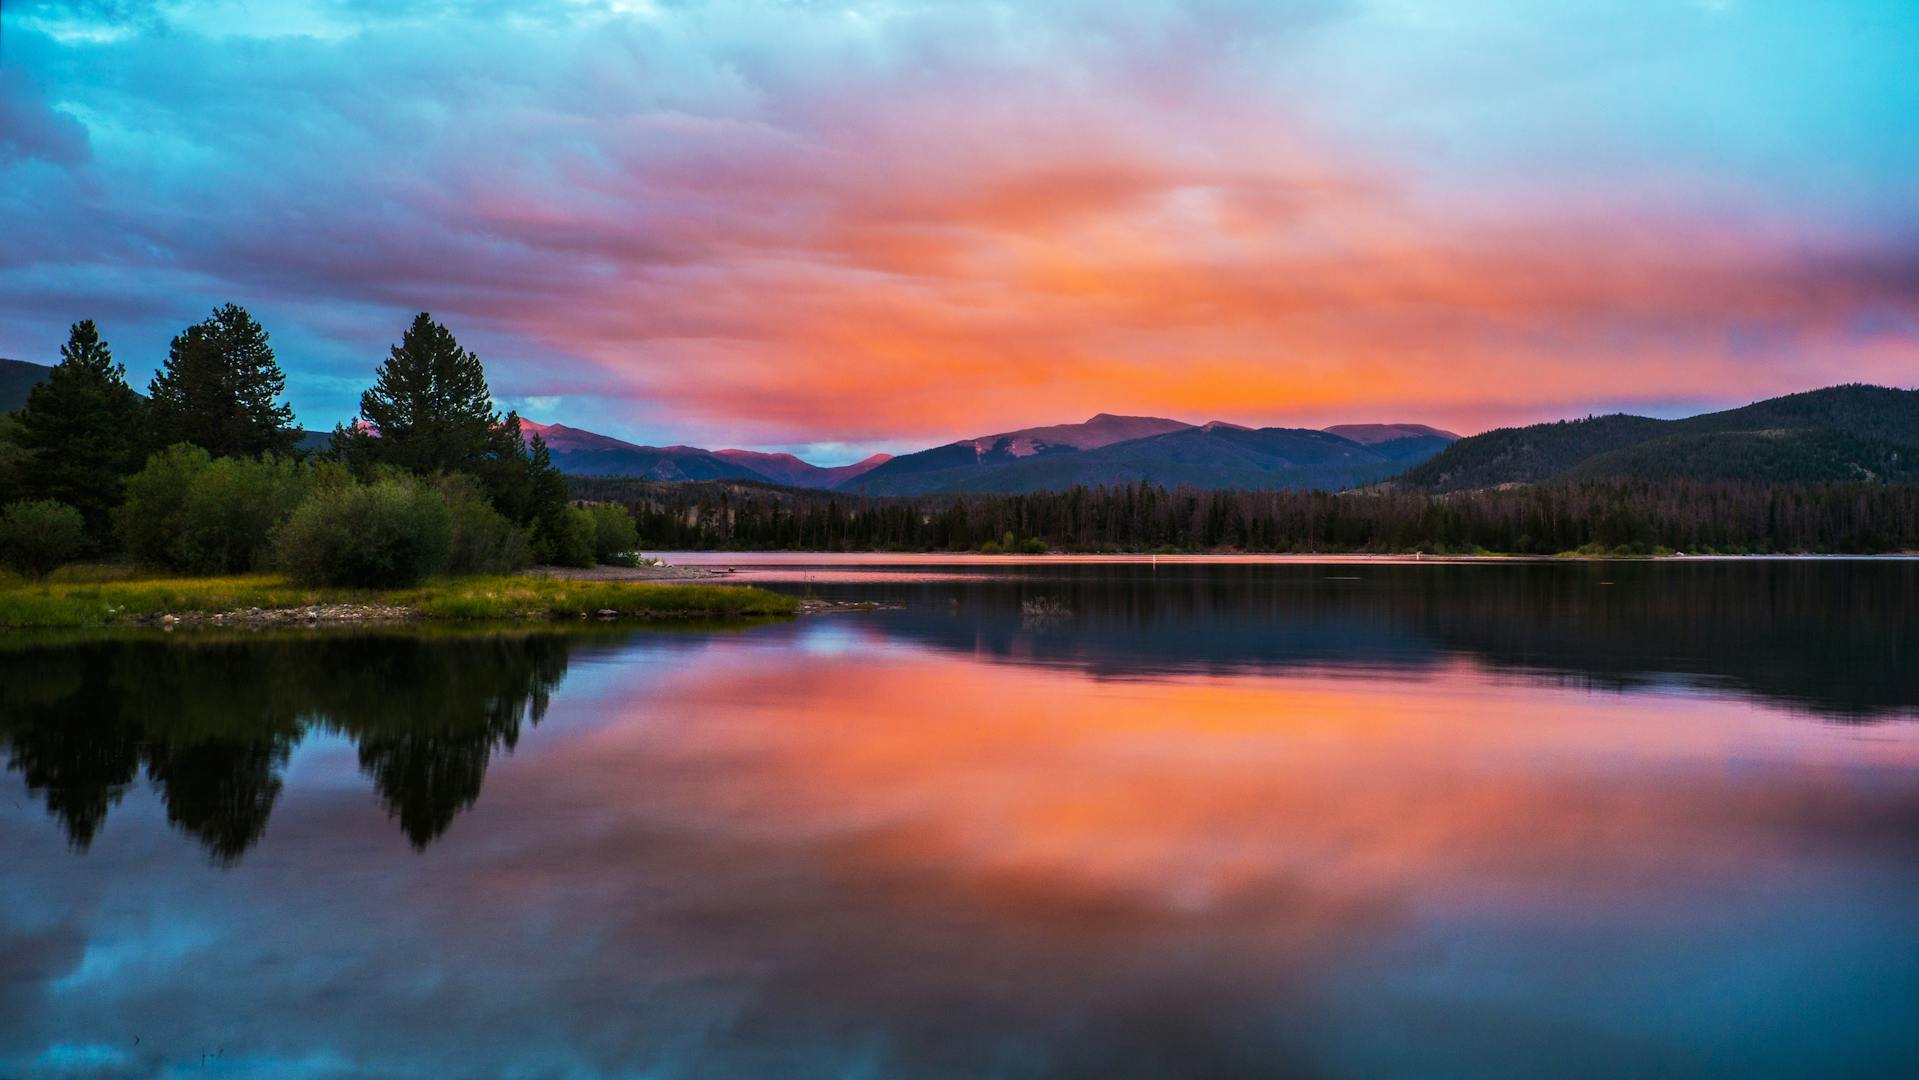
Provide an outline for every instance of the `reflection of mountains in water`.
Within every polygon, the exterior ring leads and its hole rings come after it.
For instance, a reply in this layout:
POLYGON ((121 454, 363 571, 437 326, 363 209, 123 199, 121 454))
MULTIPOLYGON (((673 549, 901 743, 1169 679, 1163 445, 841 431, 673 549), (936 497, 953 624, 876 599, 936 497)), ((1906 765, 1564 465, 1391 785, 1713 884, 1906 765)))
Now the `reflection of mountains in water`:
POLYGON ((343 734, 357 745, 360 765, 413 845, 422 849, 445 831, 456 815, 474 803, 493 753, 515 747, 523 721, 537 724, 577 642, 556 634, 435 638, 392 632, 370 636, 180 640, 130 639, 0 651, 0 749, 66 829, 72 845, 85 850, 143 768, 166 808, 168 822, 200 839, 218 864, 233 864, 259 839, 282 788, 281 772, 293 747, 311 730, 343 734))
MULTIPOLYGON (((1112 678, 1308 668, 1421 672, 1462 655, 1498 671, 1614 689, 1678 683, 1708 686, 1850 722, 1919 715, 1919 562, 1706 563, 1425 565, 1010 565, 986 580, 808 585, 818 593, 905 602, 906 610, 851 625, 953 651, 1018 663, 1061 665, 1112 678)), ((416 848, 426 848, 477 798, 494 753, 515 747, 523 723, 538 723, 575 650, 621 646, 626 633, 438 636, 391 632, 362 636, 130 639, 0 649, 0 751, 81 850, 90 845, 110 812, 144 771, 173 825, 195 836, 221 865, 236 862, 264 833, 291 750, 313 730, 346 736, 387 810, 416 848)))
POLYGON ((1007 568, 1002 580, 881 586, 813 586, 818 591, 900 601, 910 610, 886 623, 890 630, 937 646, 1011 660, 1075 666, 1103 677, 1230 672, 1303 666, 1418 671, 1463 654, 1494 669, 1612 689, 1681 683, 1721 689, 1851 722, 1919 715, 1919 565, 1900 561, 1587 562, 1418 565, 1385 563, 1225 565, 1026 565, 1007 568), (1024 613, 1037 598, 1073 615, 1035 620, 1024 613))

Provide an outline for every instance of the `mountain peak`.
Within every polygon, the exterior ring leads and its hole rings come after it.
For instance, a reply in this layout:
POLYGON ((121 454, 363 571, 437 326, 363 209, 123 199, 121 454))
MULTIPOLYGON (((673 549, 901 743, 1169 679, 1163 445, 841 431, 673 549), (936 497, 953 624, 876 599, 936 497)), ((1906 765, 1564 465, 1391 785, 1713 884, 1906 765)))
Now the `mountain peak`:
POLYGON ((877 454, 854 464, 831 467, 820 467, 790 453, 771 453, 730 448, 715 452, 715 456, 750 469, 775 482, 802 487, 831 487, 859 476, 890 459, 889 455, 877 454))
POLYGON ((1368 423, 1335 425, 1322 429, 1327 433, 1364 445, 1370 445, 1408 438, 1437 438, 1449 441, 1456 441, 1461 437, 1454 433, 1428 425, 1415 423, 1368 423))

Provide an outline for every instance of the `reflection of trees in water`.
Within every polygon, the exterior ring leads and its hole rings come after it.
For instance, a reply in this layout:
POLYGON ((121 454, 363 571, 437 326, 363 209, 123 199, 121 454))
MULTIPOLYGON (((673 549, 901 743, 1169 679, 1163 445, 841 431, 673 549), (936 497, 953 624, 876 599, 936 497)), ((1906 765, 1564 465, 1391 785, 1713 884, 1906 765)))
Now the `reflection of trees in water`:
POLYGON ((892 631, 970 653, 1077 666, 1102 674, 1256 670, 1323 664, 1402 669, 1434 665, 1453 654, 1524 675, 1627 688, 1683 676, 1843 720, 1919 714, 1919 566, 1910 562, 1737 562, 1689 561, 1423 565, 1355 562, 1327 564, 1013 566, 980 583, 849 587, 851 595, 906 603, 910 612, 888 624, 892 631), (1043 596, 1074 611, 1071 633, 1036 633, 1025 625, 1024 604, 1043 596))
POLYGON ((356 742, 360 764, 415 847, 423 849, 446 830, 456 815, 474 804, 495 748, 515 749, 523 720, 537 724, 566 671, 568 640, 558 634, 523 637, 466 639, 454 650, 448 642, 414 638, 345 647, 357 654, 341 661, 355 664, 362 677, 325 680, 310 689, 322 723, 356 742))
POLYGON ((484 732, 455 735, 416 734, 370 737, 359 743, 359 762, 386 800, 389 816, 396 818, 416 849, 422 849, 445 831, 456 815, 476 802, 495 740, 484 732))
POLYGON ((199 838, 217 863, 231 866, 260 838, 283 785, 278 771, 284 766, 292 745, 292 740, 252 741, 216 739, 178 744, 164 743, 148 746, 146 757, 148 776, 162 794, 170 823, 199 838))
POLYGON ((386 634, 351 638, 329 636, 236 641, 129 640, 0 652, 0 740, 9 762, 64 826, 73 847, 85 851, 142 767, 163 801, 171 824, 197 837, 217 864, 231 865, 259 840, 283 786, 281 772, 302 735, 315 727, 342 734, 357 743, 362 767, 414 846, 423 849, 475 802, 495 748, 514 749, 522 720, 537 724, 566 671, 570 640, 558 634, 442 638, 386 634))

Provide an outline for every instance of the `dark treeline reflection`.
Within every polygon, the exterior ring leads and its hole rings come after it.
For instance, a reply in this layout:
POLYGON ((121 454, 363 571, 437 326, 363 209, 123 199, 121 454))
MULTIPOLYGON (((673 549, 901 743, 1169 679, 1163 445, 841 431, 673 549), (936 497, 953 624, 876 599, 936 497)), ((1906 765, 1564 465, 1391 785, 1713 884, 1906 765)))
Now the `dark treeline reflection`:
POLYGON ((1062 564, 1042 562, 994 567, 985 581, 833 584, 830 574, 814 575, 807 586, 825 595, 880 597, 909 607, 888 629, 945 647, 1018 661, 1068 664, 1113 677, 1311 665, 1417 669, 1461 654, 1522 677, 1550 677, 1621 690, 1684 678, 1841 719, 1872 720, 1919 713, 1919 563, 1890 561, 1557 562, 1456 564, 1062 564))
POLYGON ((477 798, 493 752, 515 747, 522 723, 537 723, 565 672, 574 639, 561 635, 438 637, 395 634, 198 640, 183 636, 13 648, 0 652, 0 748, 80 850, 89 847, 112 808, 145 771, 174 826, 198 838, 218 864, 231 865, 259 840, 282 789, 281 773, 291 751, 306 733, 317 729, 344 735, 356 743, 361 767, 412 844, 422 850, 477 798))

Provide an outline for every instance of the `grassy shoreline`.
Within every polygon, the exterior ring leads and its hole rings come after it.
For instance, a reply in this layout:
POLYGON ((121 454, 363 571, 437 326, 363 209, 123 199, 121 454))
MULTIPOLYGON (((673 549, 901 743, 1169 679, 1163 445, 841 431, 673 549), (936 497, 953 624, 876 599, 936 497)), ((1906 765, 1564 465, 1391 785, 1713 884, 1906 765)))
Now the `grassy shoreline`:
POLYGON ((527 575, 436 580, 411 588, 384 590, 303 586, 277 575, 257 574, 210 578, 145 577, 112 568, 71 568, 40 582, 0 575, 0 630, 109 627, 230 614, 241 623, 271 615, 348 608, 346 617, 314 621, 368 622, 379 621, 457 622, 602 617, 641 619, 738 619, 795 614, 797 599, 748 586, 667 583, 588 581, 527 575))

